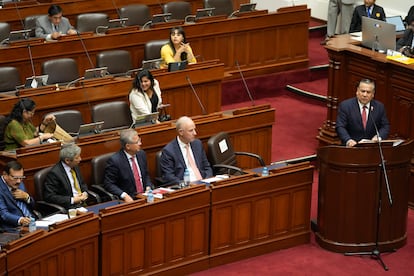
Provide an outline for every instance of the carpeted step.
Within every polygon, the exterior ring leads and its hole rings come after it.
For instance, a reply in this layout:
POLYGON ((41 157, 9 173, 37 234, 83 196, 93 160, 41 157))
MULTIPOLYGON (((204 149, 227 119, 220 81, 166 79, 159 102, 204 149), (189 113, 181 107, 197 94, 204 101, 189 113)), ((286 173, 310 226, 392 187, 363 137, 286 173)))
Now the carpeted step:
POLYGON ((289 85, 286 86, 286 89, 292 92, 308 97, 319 100, 323 102, 327 100, 327 95, 328 79, 326 78, 324 79, 319 79, 312 81, 297 83, 289 85))

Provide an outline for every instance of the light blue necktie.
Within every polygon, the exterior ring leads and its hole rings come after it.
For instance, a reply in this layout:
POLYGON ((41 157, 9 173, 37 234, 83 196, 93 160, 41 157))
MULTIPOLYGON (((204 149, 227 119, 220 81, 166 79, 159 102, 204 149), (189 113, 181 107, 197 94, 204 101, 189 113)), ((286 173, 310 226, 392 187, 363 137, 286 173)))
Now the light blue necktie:
POLYGON ((17 205, 21 210, 25 217, 31 217, 32 215, 30 211, 27 207, 26 203, 20 200, 16 200, 17 205))
POLYGON ((369 6, 367 9, 367 17, 371 17, 371 9, 369 6))

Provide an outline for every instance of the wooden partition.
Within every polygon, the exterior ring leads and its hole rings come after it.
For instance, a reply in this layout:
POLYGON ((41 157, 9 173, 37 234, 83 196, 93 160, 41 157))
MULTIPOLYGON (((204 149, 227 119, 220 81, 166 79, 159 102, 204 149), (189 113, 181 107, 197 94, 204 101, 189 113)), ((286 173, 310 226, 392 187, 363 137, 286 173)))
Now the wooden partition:
POLYGON ((8 275, 30 275, 34 276, 53 275, 99 275, 98 270, 99 242, 98 238, 99 234, 99 217, 91 213, 57 224, 55 229, 48 232, 40 230, 27 234, 21 238, 10 243, 5 246, 5 252, 7 256, 7 271, 8 275))
MULTIPOLYGON (((36 102, 36 112, 34 116, 33 121, 36 125, 40 123, 45 114, 55 111, 73 109, 81 111, 85 123, 91 122, 91 107, 99 103, 113 101, 128 101, 128 96, 132 86, 133 79, 129 77, 104 77, 106 78, 88 80, 69 88, 62 86, 57 90, 55 86, 50 86, 40 87, 36 89, 26 89, 20 90, 19 96, 8 96, 0 97, 0 114, 7 115, 11 110, 14 104, 22 97, 29 97, 36 102)), ((153 73, 155 78, 159 81, 162 92, 163 103, 168 103, 172 105, 166 110, 173 119, 185 115, 191 116, 203 114, 203 111, 191 89, 187 77, 191 81, 207 113, 217 112, 221 110, 221 84, 224 77, 224 69, 223 64, 216 61, 210 61, 202 62, 182 71, 172 72, 168 72, 165 70, 155 70, 153 73)))
MULTIPOLYGON (((272 133, 272 128, 275 118, 275 110, 266 105, 247 108, 243 108, 233 111, 219 112, 208 115, 193 117, 197 127, 198 136, 203 142, 205 146, 208 139, 213 135, 221 131, 225 131, 230 134, 230 138, 235 149, 242 151, 254 152, 261 155, 266 163, 271 163, 272 133)), ((28 151, 18 154, 3 152, 0 159, 1 164, 11 160, 17 160, 22 163, 27 177, 25 181, 26 188, 30 194, 34 194, 33 176, 36 171, 54 164, 58 161, 59 146, 54 144, 37 147, 27 147, 28 151)), ((94 157, 105 153, 118 151, 120 149, 119 132, 114 131, 107 133, 86 137, 77 141, 77 143, 82 149, 82 160, 80 166, 82 174, 87 184, 91 184, 91 171, 90 160, 94 157)), ((146 150, 150 174, 151 176, 155 177, 155 154, 176 137, 175 123, 172 121, 150 126, 142 127, 137 129, 143 143, 142 148, 146 150)), ((251 160, 242 159, 240 163, 242 167, 254 167, 258 165, 251 160)))
MULTIPOLYGON (((329 41, 326 47, 330 61, 328 87, 327 117, 320 129, 318 137, 321 145, 339 144, 340 142, 335 130, 338 105, 342 101, 355 95, 357 82, 364 78, 370 78, 376 82, 376 87, 375 98, 384 104, 391 127, 390 132, 390 137, 398 137, 408 139, 414 139, 414 80, 412 77, 414 73, 414 67, 393 61, 387 59, 385 54, 378 53, 359 46, 359 42, 353 41, 349 35, 340 35, 329 41)), ((414 208, 414 158, 413 156, 412 167, 412 180, 411 178, 409 205, 414 208)))
POLYGON ((210 192, 203 184, 179 192, 178 194, 159 201, 157 200, 152 204, 147 204, 143 201, 120 205, 104 210, 101 214, 101 266, 102 276, 109 275, 124 275, 138 273, 146 273, 157 274, 168 270, 169 275, 185 275, 192 271, 204 270, 208 268, 209 217, 210 201, 210 192))
POLYGON ((309 242, 310 238, 310 212, 313 176, 313 167, 308 162, 295 165, 291 165, 280 170, 271 171, 270 176, 262 177, 253 174, 241 176, 218 182, 212 186, 211 202, 212 206, 211 212, 210 263, 214 266, 288 247, 309 242))
MULTIPOLYGON (((240 65, 240 69, 248 76, 307 67, 308 63, 308 27, 310 16, 310 10, 305 6, 300 6, 300 8, 286 9, 281 12, 260 14, 255 13, 238 18, 220 19, 192 24, 183 25, 188 39, 199 61, 206 60, 220 59, 224 64, 228 78, 232 77, 231 73, 236 73, 234 79, 239 77, 236 62, 240 65)), ((144 30, 133 29, 129 28, 105 35, 82 34, 82 39, 94 64, 98 53, 105 50, 123 49, 131 52, 133 66, 139 68, 144 56, 144 46, 148 41, 168 38, 171 26, 144 30)), ((44 61, 56 58, 68 57, 73 58, 77 61, 80 75, 91 66, 79 37, 74 35, 59 41, 34 43, 30 47, 33 58, 35 70, 37 75, 41 74, 41 65, 44 61)), ((29 50, 26 43, 21 45, 4 47, 0 48, 0 66, 17 66, 23 79, 33 75, 29 57, 29 50)))

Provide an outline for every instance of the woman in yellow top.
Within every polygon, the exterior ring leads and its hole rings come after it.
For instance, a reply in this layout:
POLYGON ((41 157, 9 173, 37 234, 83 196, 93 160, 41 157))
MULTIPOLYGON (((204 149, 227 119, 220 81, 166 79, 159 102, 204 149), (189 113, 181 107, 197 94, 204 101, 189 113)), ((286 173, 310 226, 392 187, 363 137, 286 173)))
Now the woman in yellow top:
POLYGON ((161 57, 163 61, 162 68, 166 68, 169 63, 183 61, 187 60, 189 65, 197 62, 195 58, 189 43, 186 40, 185 32, 182 27, 172 27, 170 34, 170 41, 161 48, 161 57))

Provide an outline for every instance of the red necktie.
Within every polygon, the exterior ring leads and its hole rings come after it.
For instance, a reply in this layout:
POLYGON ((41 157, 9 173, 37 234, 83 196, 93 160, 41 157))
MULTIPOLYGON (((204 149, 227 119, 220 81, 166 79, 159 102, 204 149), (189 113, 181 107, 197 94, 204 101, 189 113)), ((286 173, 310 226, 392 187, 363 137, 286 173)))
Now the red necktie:
POLYGON ((186 150, 186 154, 188 162, 194 174, 197 179, 195 180, 199 180, 203 178, 202 177, 196 164, 195 161, 192 156, 190 152, 189 144, 186 144, 185 146, 186 150))
POLYGON ((142 193, 143 191, 142 182, 141 184, 141 179, 137 164, 136 165, 135 158, 133 157, 129 158, 131 159, 133 171, 136 187, 137 194, 138 193, 142 193))
POLYGON ((366 128, 367 118, 367 110, 366 112, 367 106, 363 106, 362 115, 362 121, 364 129, 366 128))

